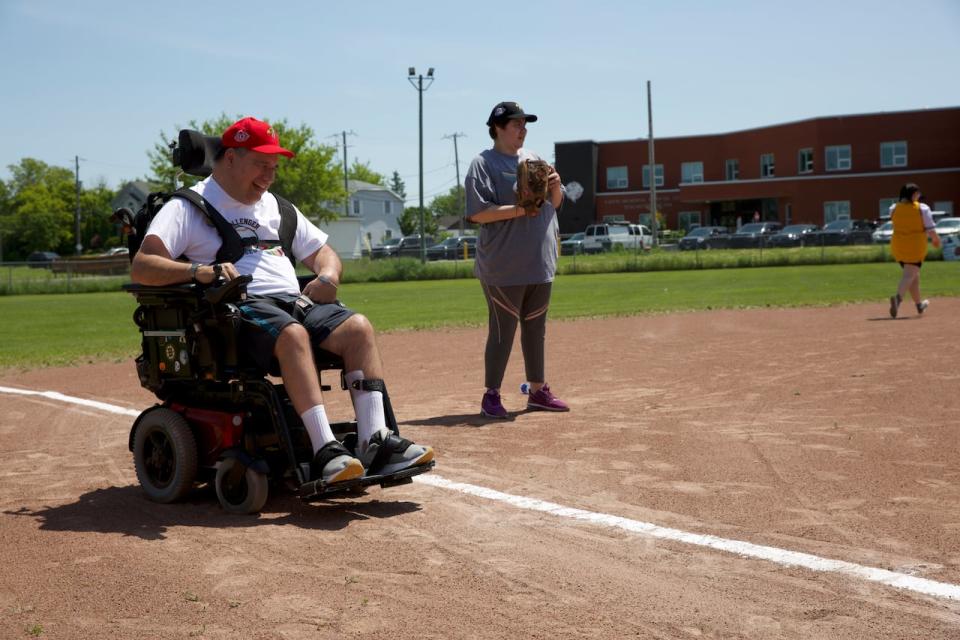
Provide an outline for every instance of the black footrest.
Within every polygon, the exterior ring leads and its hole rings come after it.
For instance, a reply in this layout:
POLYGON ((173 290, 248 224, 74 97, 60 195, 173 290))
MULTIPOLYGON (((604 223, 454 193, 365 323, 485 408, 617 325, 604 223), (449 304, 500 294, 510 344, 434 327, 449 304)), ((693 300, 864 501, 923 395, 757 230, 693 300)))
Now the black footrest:
POLYGON ((360 493, 366 487, 379 484, 383 489, 412 483, 412 477, 433 470, 436 461, 432 459, 429 463, 405 469, 392 474, 365 476, 353 480, 331 484, 326 484, 321 480, 309 481, 300 486, 299 497, 306 501, 322 499, 352 492, 360 493))
POLYGON ((393 474, 386 475, 364 476, 363 481, 365 486, 378 484, 383 488, 387 488, 411 483, 413 477, 432 470, 435 465, 435 459, 425 464, 404 469, 393 474))
POLYGON ((364 478, 356 478, 356 479, 329 484, 325 483, 321 480, 309 481, 301 485, 298 492, 299 496, 302 500, 313 500, 353 491, 359 491, 365 486, 363 483, 364 478))

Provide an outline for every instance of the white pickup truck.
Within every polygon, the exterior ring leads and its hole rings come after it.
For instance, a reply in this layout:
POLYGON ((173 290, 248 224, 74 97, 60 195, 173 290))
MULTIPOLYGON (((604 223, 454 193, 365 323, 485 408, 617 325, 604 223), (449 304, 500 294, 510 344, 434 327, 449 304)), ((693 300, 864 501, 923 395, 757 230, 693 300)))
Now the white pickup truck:
POLYGON ((590 225, 586 228, 582 247, 583 253, 597 253, 620 249, 629 250, 652 248, 653 243, 652 232, 646 226, 633 223, 619 222, 609 222, 590 225))

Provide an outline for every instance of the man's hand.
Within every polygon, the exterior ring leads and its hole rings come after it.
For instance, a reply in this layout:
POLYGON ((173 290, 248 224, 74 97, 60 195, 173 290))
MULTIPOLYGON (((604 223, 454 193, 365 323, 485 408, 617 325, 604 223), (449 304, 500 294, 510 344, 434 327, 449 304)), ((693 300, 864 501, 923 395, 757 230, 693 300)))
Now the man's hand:
POLYGON ((202 265, 196 269, 196 281, 203 284, 212 284, 218 275, 228 281, 232 280, 240 275, 238 271, 233 263, 226 262, 213 265, 202 265))
POLYGON ((333 276, 325 274, 319 274, 305 286, 302 293, 316 303, 330 303, 335 301, 337 297, 338 282, 333 276))

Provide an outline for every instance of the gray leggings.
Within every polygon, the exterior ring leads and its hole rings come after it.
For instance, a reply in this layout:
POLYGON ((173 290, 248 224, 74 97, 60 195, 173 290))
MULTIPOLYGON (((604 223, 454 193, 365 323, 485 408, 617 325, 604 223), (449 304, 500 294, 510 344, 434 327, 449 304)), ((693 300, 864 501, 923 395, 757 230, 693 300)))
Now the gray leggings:
POLYGON ((485 384, 487 388, 500 388, 512 348, 517 325, 521 326, 521 344, 527 381, 540 383, 544 382, 544 361, 545 325, 553 283, 501 287, 482 284, 489 311, 489 323, 485 354, 485 384))

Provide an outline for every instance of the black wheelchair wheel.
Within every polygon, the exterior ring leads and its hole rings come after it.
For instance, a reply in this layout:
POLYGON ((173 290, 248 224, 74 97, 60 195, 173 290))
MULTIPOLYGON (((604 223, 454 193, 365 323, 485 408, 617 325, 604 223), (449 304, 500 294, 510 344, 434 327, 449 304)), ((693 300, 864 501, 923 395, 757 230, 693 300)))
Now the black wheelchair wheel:
POLYGON ((225 458, 218 463, 215 485, 217 497, 223 509, 230 513, 239 514, 247 514, 259 512, 265 504, 268 494, 268 480, 266 475, 247 466, 235 458, 225 458))
POLYGON ((183 416, 169 409, 161 407, 150 411, 142 417, 137 427, 134 442, 134 460, 137 477, 147 496, 155 502, 168 503, 181 499, 192 489, 197 473, 197 446, 193 433, 183 416))

